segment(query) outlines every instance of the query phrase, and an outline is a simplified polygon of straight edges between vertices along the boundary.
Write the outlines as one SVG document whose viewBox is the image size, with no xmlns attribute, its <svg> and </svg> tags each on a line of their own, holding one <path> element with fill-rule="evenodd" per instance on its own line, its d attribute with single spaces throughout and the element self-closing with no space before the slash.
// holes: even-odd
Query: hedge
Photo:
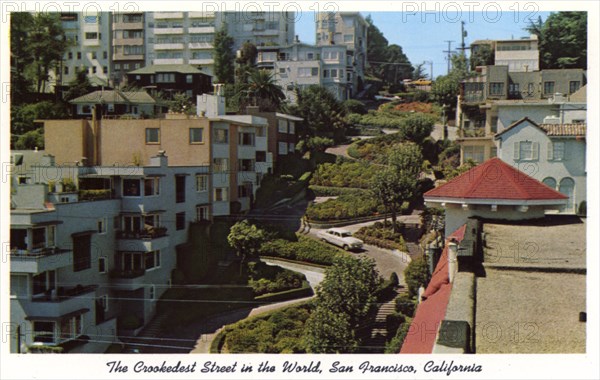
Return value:
<svg viewBox="0 0 600 380">
<path fill-rule="evenodd" d="M 395 310 L 398 312 L 408 316 L 413 316 L 416 308 L 416 300 L 412 298 L 405 294 L 402 294 L 396 298 L 395 303 Z"/>
<path fill-rule="evenodd" d="M 222 346 L 223 346 L 226 335 L 226 329 L 222 329 L 214 338 L 211 344 L 209 349 L 209 353 L 220 353 Z"/>
<path fill-rule="evenodd" d="M 312 185 L 308 188 L 314 192 L 315 196 L 330 196 L 353 195 L 358 195 L 356 196 L 365 195 L 370 195 L 369 190 L 364 189 L 360 188 L 338 187 Z"/>
<path fill-rule="evenodd" d="M 378 168 L 366 162 L 341 162 L 339 163 L 326 163 L 318 166 L 309 184 L 314 185 L 334 187 L 342 187 L 361 188 L 366 189 L 370 188 L 374 175 Z"/>
<path fill-rule="evenodd" d="M 282 239 L 278 239 L 270 241 L 262 245 L 259 254 L 262 256 L 268 256 L 287 259 L 296 261 L 300 261 L 327 266 L 332 265 L 335 257 L 347 254 L 347 253 L 330 245 L 304 236 L 300 236 L 297 242 L 294 242 Z"/>
<path fill-rule="evenodd" d="M 383 213 L 384 209 L 374 197 L 366 194 L 360 196 L 356 195 L 344 194 L 335 199 L 330 199 L 325 202 L 316 204 L 311 204 L 306 211 L 307 216 L 312 220 L 317 221 L 332 221 L 345 220 L 375 215 Z"/>
<path fill-rule="evenodd" d="M 387 223 L 384 227 L 382 223 L 376 223 L 376 224 L 360 228 L 355 234 L 356 238 L 362 239 L 365 243 L 377 246 L 386 249 L 396 249 L 402 251 L 407 251 L 407 247 L 402 235 L 394 232 L 391 226 L 391 223 Z"/>
<path fill-rule="evenodd" d="M 407 318 L 398 330 L 396 334 L 390 341 L 386 343 L 386 345 L 384 353 L 392 353 L 396 354 L 400 352 L 402 346 L 405 338 L 409 330 L 409 328 L 412 322 L 412 318 Z"/>
<path fill-rule="evenodd" d="M 307 281 L 303 281 L 302 288 L 292 289 L 276 293 L 271 293 L 262 295 L 255 297 L 255 301 L 265 302 L 267 303 L 283 301 L 299 298 L 309 297 L 313 295 L 313 290 L 310 285 Z"/>
</svg>

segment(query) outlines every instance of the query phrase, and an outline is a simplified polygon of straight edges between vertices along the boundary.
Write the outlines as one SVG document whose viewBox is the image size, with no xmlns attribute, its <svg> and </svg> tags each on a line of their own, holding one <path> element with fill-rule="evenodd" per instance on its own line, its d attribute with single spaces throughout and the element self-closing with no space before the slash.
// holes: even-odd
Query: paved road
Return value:
<svg viewBox="0 0 600 380">
<path fill-rule="evenodd" d="M 212 341 L 225 325 L 234 323 L 245 318 L 276 310 L 309 300 L 313 297 L 303 298 L 280 302 L 257 307 L 250 309 L 236 310 L 213 317 L 204 323 L 213 327 L 204 332 L 198 339 L 194 348 L 190 353 L 209 353 Z M 270 259 L 262 259 L 262 261 L 269 265 L 275 265 L 304 274 L 313 289 L 324 279 L 324 269 L 312 266 L 286 262 L 286 261 Z"/>
</svg>

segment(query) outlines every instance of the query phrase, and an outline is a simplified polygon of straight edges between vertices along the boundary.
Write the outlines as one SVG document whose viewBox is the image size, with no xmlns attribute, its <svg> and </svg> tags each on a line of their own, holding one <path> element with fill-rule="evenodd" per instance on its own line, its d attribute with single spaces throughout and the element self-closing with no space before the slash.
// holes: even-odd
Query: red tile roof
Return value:
<svg viewBox="0 0 600 380">
<path fill-rule="evenodd" d="M 498 158 L 492 158 L 444 184 L 425 193 L 424 197 L 426 201 L 437 198 L 478 199 L 503 200 L 519 200 L 523 201 L 538 200 L 563 200 L 569 198 L 509 165 Z"/>
<path fill-rule="evenodd" d="M 570 124 L 540 124 L 539 127 L 545 131 L 548 136 L 566 136 L 585 137 L 586 133 L 586 123 L 572 123 Z"/>
<path fill-rule="evenodd" d="M 422 296 L 424 300 L 419 304 L 412 322 L 402 346 L 400 353 L 412 353 L 416 354 L 431 353 L 435 344 L 438 328 L 445 315 L 452 288 L 452 284 L 449 283 L 448 271 L 447 267 L 448 263 L 447 255 L 448 245 L 446 244 L 426 289 Z M 466 226 L 465 224 L 448 237 L 448 241 L 454 239 L 460 242 L 464 237 Z"/>
</svg>

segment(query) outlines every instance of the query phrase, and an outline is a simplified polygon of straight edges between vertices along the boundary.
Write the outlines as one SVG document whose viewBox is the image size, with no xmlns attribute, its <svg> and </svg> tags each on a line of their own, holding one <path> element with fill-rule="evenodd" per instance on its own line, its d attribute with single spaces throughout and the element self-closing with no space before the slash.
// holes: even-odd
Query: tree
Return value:
<svg viewBox="0 0 600 380">
<path fill-rule="evenodd" d="M 430 276 L 428 266 L 426 260 L 422 258 L 418 258 L 411 261 L 408 265 L 404 271 L 404 276 L 407 286 L 409 294 L 412 297 L 416 296 L 420 287 L 426 287 L 430 279 Z"/>
<path fill-rule="evenodd" d="M 262 70 L 250 70 L 248 74 L 248 82 L 241 85 L 239 96 L 240 102 L 244 104 L 252 103 L 254 105 L 258 105 L 262 111 L 276 111 L 279 107 L 285 98 L 285 96 L 281 88 L 277 83 L 271 71 L 260 69 Z"/>
<path fill-rule="evenodd" d="M 333 138 L 337 142 L 344 140 L 346 123 L 345 120 L 345 111 L 341 104 L 333 95 L 330 91 L 321 86 L 313 85 L 299 92 L 297 105 L 289 107 L 289 112 L 304 119 L 303 125 L 306 127 L 304 131 L 305 137 L 320 136 Z"/>
<path fill-rule="evenodd" d="M 479 66 L 494 65 L 494 52 L 490 45 L 481 45 L 471 54 L 470 59 L 470 67 L 472 71 L 475 71 L 476 67 Z"/>
<path fill-rule="evenodd" d="M 172 98 L 169 102 L 169 111 L 176 113 L 183 113 L 189 115 L 196 114 L 196 108 L 188 96 L 184 93 L 175 93 Z"/>
<path fill-rule="evenodd" d="M 306 148 L 313 152 L 323 152 L 328 148 L 334 145 L 334 141 L 332 139 L 324 137 L 319 136 L 315 136 L 309 138 L 306 143 Z"/>
<path fill-rule="evenodd" d="M 361 101 L 354 99 L 348 99 L 343 102 L 343 106 L 347 114 L 358 114 L 362 115 L 367 113 L 367 111 L 365 105 Z"/>
<path fill-rule="evenodd" d="M 256 46 L 250 42 L 246 41 L 248 42 L 244 42 L 240 49 L 236 59 L 236 76 L 235 80 L 237 85 L 241 86 L 248 83 L 248 77 L 251 71 L 254 67 L 258 53 Z"/>
<path fill-rule="evenodd" d="M 11 106 L 11 133 L 17 135 L 22 135 L 29 131 L 35 130 L 36 126 L 33 120 L 50 119 L 65 119 L 69 117 L 64 104 L 47 101 L 42 101 L 42 102 L 27 104 Z"/>
<path fill-rule="evenodd" d="M 425 69 L 425 63 L 421 63 L 416 65 L 413 67 L 413 73 L 412 78 L 413 80 L 417 80 L 426 76 Z"/>
<path fill-rule="evenodd" d="M 543 24 L 539 17 L 536 23 L 532 21 L 526 30 L 538 36 L 539 44 L 541 69 L 568 68 L 587 68 L 587 12 L 573 12 L 569 11 L 565 12 L 552 13 Z"/>
<path fill-rule="evenodd" d="M 215 75 L 217 83 L 225 84 L 234 82 L 234 63 L 235 55 L 233 51 L 234 39 L 227 34 L 226 24 L 221 29 L 215 33 L 214 40 L 214 61 Z"/>
<path fill-rule="evenodd" d="M 56 67 L 61 60 L 68 46 L 61 23 L 59 13 L 34 13 L 30 27 L 27 33 L 27 37 L 25 41 L 24 52 L 31 60 L 30 64 L 25 69 L 26 74 L 30 77 L 35 85 L 36 93 L 41 93 L 49 77 L 49 72 Z"/>
<path fill-rule="evenodd" d="M 317 297 L 315 301 L 316 308 L 307 322 L 305 333 L 305 339 L 309 351 L 315 353 L 353 352 L 357 347 L 356 331 L 367 315 L 375 307 L 376 298 L 375 294 L 381 281 L 375 268 L 375 262 L 371 259 L 355 259 L 351 257 L 341 256 L 335 259 L 333 265 L 328 268 L 324 279 L 317 290 Z"/>
<path fill-rule="evenodd" d="M 418 177 L 423 159 L 419 148 L 416 144 L 410 143 L 403 143 L 395 146 L 391 151 L 387 159 L 388 166 L 376 173 L 371 186 L 371 190 L 377 199 L 381 201 L 387 212 L 391 212 L 392 226 L 395 233 L 399 232 L 397 224 L 397 215 L 405 201 L 409 201 L 415 194 L 417 187 Z"/>
<path fill-rule="evenodd" d="M 237 255 L 241 258 L 240 265 L 240 275 L 242 271 L 243 265 L 247 256 L 254 256 L 258 255 L 259 250 L 262 244 L 266 241 L 267 237 L 266 232 L 255 225 L 250 224 L 247 219 L 233 225 L 227 238 L 228 243 L 232 248 L 236 250 Z"/>
<path fill-rule="evenodd" d="M 65 100 L 68 101 L 87 94 L 91 92 L 92 88 L 92 85 L 88 78 L 86 70 L 81 70 L 77 69 L 75 78 L 69 83 L 69 89 L 65 95 Z"/>
<path fill-rule="evenodd" d="M 420 146 L 426 138 L 429 137 L 434 128 L 434 124 L 437 119 L 435 116 L 429 114 L 419 113 L 413 113 L 401 120 L 401 124 L 399 132 L 402 138 L 402 139 L 414 142 Z"/>
<path fill-rule="evenodd" d="M 39 128 L 34 130 L 31 130 L 20 136 L 18 138 L 15 144 L 15 149 L 22 150 L 32 150 L 36 148 L 39 149 L 44 149 L 44 132 L 43 128 Z"/>
<path fill-rule="evenodd" d="M 33 59 L 26 50 L 27 42 L 27 34 L 33 22 L 33 14 L 26 12 L 16 12 L 11 14 L 10 19 L 10 50 L 14 65 L 14 70 L 11 74 L 11 104 L 14 105 L 20 104 L 25 102 L 28 94 L 33 90 L 33 83 L 29 78 L 25 76 L 25 68 L 31 63 Z"/>
</svg>

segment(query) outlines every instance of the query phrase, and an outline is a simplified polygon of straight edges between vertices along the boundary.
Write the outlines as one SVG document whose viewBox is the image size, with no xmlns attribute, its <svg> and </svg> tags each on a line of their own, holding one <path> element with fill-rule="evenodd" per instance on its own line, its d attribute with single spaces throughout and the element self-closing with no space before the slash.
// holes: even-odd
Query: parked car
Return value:
<svg viewBox="0 0 600 380">
<path fill-rule="evenodd" d="M 338 246 L 346 250 L 354 250 L 361 249 L 364 243 L 362 240 L 352 237 L 352 234 L 348 231 L 343 229 L 335 228 L 331 228 L 326 230 L 318 232 L 318 236 L 321 240 Z"/>
</svg>

